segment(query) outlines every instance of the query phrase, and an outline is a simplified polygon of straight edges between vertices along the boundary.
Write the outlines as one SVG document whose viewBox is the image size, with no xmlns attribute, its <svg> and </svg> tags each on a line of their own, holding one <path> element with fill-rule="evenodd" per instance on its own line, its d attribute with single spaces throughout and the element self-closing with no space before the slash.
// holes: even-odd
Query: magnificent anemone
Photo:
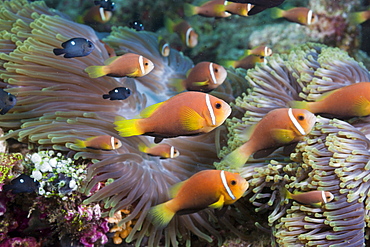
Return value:
<svg viewBox="0 0 370 247">
<path fill-rule="evenodd" d="M 370 142 L 366 137 L 369 133 L 368 118 L 352 119 L 348 123 L 343 120 L 320 118 L 312 132 L 305 137 L 290 156 L 284 153 L 280 149 L 264 159 L 250 159 L 240 172 L 251 183 L 248 197 L 257 212 L 268 212 L 268 224 L 271 228 L 276 242 L 281 246 L 328 246 L 344 244 L 348 246 L 362 246 L 364 242 L 365 227 L 369 222 L 369 180 L 370 176 L 368 163 Z M 323 93 L 349 84 L 370 80 L 370 74 L 363 66 L 352 59 L 344 52 L 336 48 L 331 48 L 316 44 L 308 44 L 296 48 L 287 55 L 272 55 L 267 65 L 263 64 L 248 71 L 246 78 L 253 87 L 235 100 L 234 111 L 236 117 L 227 120 L 228 132 L 228 145 L 220 151 L 221 158 L 242 144 L 241 134 L 245 128 L 256 123 L 269 111 L 276 108 L 287 107 L 290 100 L 302 100 L 313 101 Z M 334 200 L 320 207 L 314 207 L 287 200 L 281 192 L 284 187 L 292 191 L 296 190 L 300 192 L 315 190 L 329 191 L 335 196 Z M 229 169 L 221 162 L 214 164 L 219 168 Z M 244 207 L 249 203 L 244 200 Z"/>
<path fill-rule="evenodd" d="M 92 79 L 83 70 L 90 65 L 101 65 L 110 56 L 104 45 L 90 27 L 72 22 L 49 9 L 40 1 L 30 3 L 25 0 L 0 2 L 1 31 L 0 46 L 1 71 L 0 78 L 4 81 L 0 84 L 17 97 L 17 104 L 11 111 L 1 117 L 0 126 L 9 131 L 2 139 L 15 138 L 19 141 L 33 143 L 40 149 L 54 149 L 74 154 L 75 159 L 82 157 L 95 162 L 88 169 L 86 185 L 82 190 L 88 194 L 101 184 L 106 185 L 86 199 L 84 203 L 101 202 L 107 210 L 105 216 L 113 217 L 115 213 L 121 210 L 130 209 L 130 214 L 119 222 L 120 226 L 135 219 L 136 224 L 125 240 L 129 242 L 135 240 L 138 246 L 144 237 L 148 237 L 149 245 L 156 246 L 164 239 L 165 244 L 177 246 L 179 241 L 190 243 L 192 233 L 209 242 L 213 240 L 209 235 L 215 236 L 221 242 L 220 235 L 213 224 L 218 221 L 211 210 L 175 218 L 165 230 L 156 229 L 146 218 L 146 213 L 150 207 L 169 199 L 168 192 L 169 187 L 178 182 L 185 180 L 198 171 L 213 168 L 212 163 L 218 159 L 215 144 L 215 132 L 195 137 L 182 137 L 165 141 L 180 150 L 181 156 L 171 160 L 161 160 L 138 151 L 138 145 L 143 142 L 148 145 L 153 138 L 144 136 L 121 138 L 114 129 L 113 123 L 116 116 L 132 118 L 140 112 L 145 106 L 165 100 L 174 94 L 167 86 L 171 78 L 182 78 L 192 65 L 192 61 L 173 49 L 168 57 L 162 57 L 158 50 L 157 36 L 149 32 L 138 32 L 124 28 L 114 28 L 112 34 L 103 40 L 109 45 L 116 49 L 116 53 L 120 55 L 126 52 L 133 52 L 141 54 L 153 61 L 155 68 L 149 75 L 136 79 L 104 77 Z M 95 43 L 95 49 L 89 56 L 67 59 L 53 54 L 53 48 L 61 47 L 61 43 L 75 37 L 83 37 Z M 76 139 L 82 139 L 103 134 L 113 136 L 120 139 L 123 145 L 118 150 L 112 151 L 86 150 L 78 148 L 74 143 Z M 129 98 L 123 101 L 112 101 L 103 99 L 101 95 L 119 86 L 129 87 L 133 93 Z M 229 83 L 216 92 L 229 100 L 233 99 L 231 87 Z M 234 229 L 226 217 L 220 221 L 230 229 Z M 240 84 L 246 81 L 240 78 L 235 87 L 240 89 Z M 239 77 L 235 71 L 234 76 Z"/>
</svg>

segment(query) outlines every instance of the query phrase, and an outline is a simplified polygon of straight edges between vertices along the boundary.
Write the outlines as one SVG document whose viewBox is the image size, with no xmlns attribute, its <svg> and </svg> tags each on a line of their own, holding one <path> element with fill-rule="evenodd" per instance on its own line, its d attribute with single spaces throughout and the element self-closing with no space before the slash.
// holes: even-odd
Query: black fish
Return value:
<svg viewBox="0 0 370 247">
<path fill-rule="evenodd" d="M 115 6 L 115 3 L 109 0 L 102 0 L 98 1 L 94 1 L 95 6 L 96 5 L 100 5 L 100 7 L 104 9 L 106 11 L 113 11 Z"/>
<path fill-rule="evenodd" d="M 0 114 L 3 115 L 7 113 L 11 108 L 13 108 L 17 101 L 15 96 L 7 92 L 2 89 L 0 89 Z"/>
<path fill-rule="evenodd" d="M 127 98 L 131 95 L 131 90 L 129 88 L 123 87 L 118 87 L 110 91 L 109 92 L 108 94 L 104 94 L 102 97 L 105 99 L 116 100 L 123 100 Z"/>
<path fill-rule="evenodd" d="M 73 38 L 69 40 L 62 43 L 62 47 L 65 49 L 61 49 L 57 48 L 53 49 L 54 54 L 57 55 L 65 54 L 64 57 L 67 58 L 81 57 L 89 55 L 94 49 L 94 44 L 90 41 L 84 38 Z"/>
<path fill-rule="evenodd" d="M 143 31 L 144 29 L 144 27 L 143 23 L 139 22 L 141 21 L 135 20 L 137 21 L 129 22 L 128 26 L 131 28 L 136 30 L 137 31 Z"/>
<path fill-rule="evenodd" d="M 242 3 L 248 3 L 254 5 L 254 7 L 248 12 L 248 16 L 256 14 L 268 8 L 276 7 L 284 2 L 284 0 L 227 0 L 231 2 Z"/>
<path fill-rule="evenodd" d="M 34 180 L 34 179 L 27 175 L 23 174 L 21 174 L 21 175 L 11 181 L 10 184 L 4 185 L 3 186 L 3 190 L 5 191 L 9 191 L 10 189 L 13 194 L 22 193 L 29 193 L 33 192 L 37 190 L 39 186 L 39 182 Z"/>
</svg>

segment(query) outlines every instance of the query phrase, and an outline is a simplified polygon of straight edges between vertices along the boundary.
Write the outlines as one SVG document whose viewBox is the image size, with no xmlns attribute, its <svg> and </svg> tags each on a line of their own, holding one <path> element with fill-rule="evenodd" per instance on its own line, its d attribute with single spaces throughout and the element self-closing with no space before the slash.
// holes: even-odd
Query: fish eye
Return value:
<svg viewBox="0 0 370 247">
<path fill-rule="evenodd" d="M 116 142 L 115 141 L 115 145 L 118 145 L 120 143 Z"/>
<path fill-rule="evenodd" d="M 298 120 L 302 121 L 306 118 L 302 115 L 299 115 L 298 118 Z"/>
<path fill-rule="evenodd" d="M 218 71 L 218 69 L 216 67 L 214 71 L 217 73 Z"/>
<path fill-rule="evenodd" d="M 216 103 L 215 106 L 216 109 L 219 109 L 223 106 L 219 103 Z"/>
<path fill-rule="evenodd" d="M 7 99 L 11 102 L 15 101 L 14 100 L 14 98 L 15 97 L 11 96 Z"/>
<path fill-rule="evenodd" d="M 231 185 L 236 185 L 237 184 L 236 180 L 231 180 L 230 184 L 231 182 Z"/>
<path fill-rule="evenodd" d="M 148 66 L 149 64 L 147 61 L 144 65 Z"/>
</svg>

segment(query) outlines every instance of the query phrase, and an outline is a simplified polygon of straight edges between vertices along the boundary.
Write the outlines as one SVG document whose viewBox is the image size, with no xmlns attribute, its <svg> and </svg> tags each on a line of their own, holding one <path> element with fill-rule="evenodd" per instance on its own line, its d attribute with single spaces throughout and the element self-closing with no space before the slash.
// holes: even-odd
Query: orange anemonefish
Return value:
<svg viewBox="0 0 370 247">
<path fill-rule="evenodd" d="M 179 215 L 193 213 L 208 207 L 220 209 L 225 205 L 229 205 L 234 203 L 242 196 L 249 186 L 248 182 L 238 174 L 220 170 L 204 170 L 195 174 L 188 179 L 174 186 L 171 190 L 171 195 L 172 199 L 164 203 L 152 207 L 149 212 L 149 216 L 155 226 L 159 228 L 165 228 L 171 220 L 175 214 Z"/>
<path fill-rule="evenodd" d="M 219 86 L 223 83 L 227 76 L 227 72 L 223 66 L 210 62 L 200 62 L 187 72 L 187 78 L 184 80 L 178 79 L 180 80 L 174 80 L 174 85 L 179 93 L 184 90 L 193 91 L 209 92 L 213 90 Z"/>
<path fill-rule="evenodd" d="M 222 18 L 231 16 L 231 13 L 230 13 L 226 11 L 226 7 L 227 1 L 223 0 L 213 0 L 205 2 L 203 5 L 199 6 L 195 6 L 187 3 L 184 4 L 184 11 L 186 16 L 201 15 L 199 16 L 210 17 L 217 17 Z"/>
<path fill-rule="evenodd" d="M 289 21 L 304 25 L 311 25 L 315 20 L 315 16 L 312 10 L 309 9 L 304 7 L 298 7 L 287 10 L 284 10 L 279 8 L 275 8 L 271 9 L 271 17 L 275 19 L 280 18 L 284 18 L 288 20 Z"/>
<path fill-rule="evenodd" d="M 242 3 L 248 3 L 254 5 L 254 7 L 249 11 L 248 15 L 254 15 L 268 8 L 276 7 L 284 2 L 284 0 L 228 0 L 229 2 Z"/>
<path fill-rule="evenodd" d="M 112 11 L 105 10 L 105 9 L 99 6 L 93 6 L 88 10 L 80 17 L 78 18 L 77 22 L 87 24 L 94 24 L 99 23 L 103 24 L 107 22 L 111 19 L 112 15 Z"/>
<path fill-rule="evenodd" d="M 325 93 L 314 102 L 297 101 L 293 101 L 289 102 L 289 105 L 294 108 L 305 109 L 313 113 L 320 113 L 332 115 L 339 117 L 358 117 L 370 115 L 370 82 L 359 82 L 340 88 L 333 90 L 329 92 Z"/>
<path fill-rule="evenodd" d="M 246 142 L 223 158 L 222 162 L 231 167 L 232 168 L 239 168 L 243 166 L 251 155 L 254 153 L 254 158 L 258 158 L 266 156 L 273 152 L 276 148 L 297 142 L 310 132 L 316 121 L 316 116 L 307 110 L 287 108 L 281 108 L 279 109 L 275 109 L 269 112 L 256 124 L 247 129 L 242 137 Z"/>
<path fill-rule="evenodd" d="M 168 18 L 165 18 L 165 26 L 168 31 L 177 33 L 180 37 L 182 41 L 187 47 L 191 48 L 195 47 L 198 43 L 198 35 L 186 20 L 178 19 L 174 21 Z"/>
<path fill-rule="evenodd" d="M 252 55 L 263 57 L 270 56 L 272 55 L 272 51 L 269 47 L 262 45 L 254 47 L 251 49 L 246 50 L 244 54 L 245 56 Z"/>
<path fill-rule="evenodd" d="M 225 9 L 228 12 L 232 14 L 235 14 L 241 16 L 248 16 L 249 11 L 253 8 L 254 5 L 247 3 L 249 4 L 237 3 L 226 1 L 224 1 Z"/>
<path fill-rule="evenodd" d="M 104 62 L 105 66 L 91 66 L 87 67 L 84 71 L 88 73 L 91 78 L 97 78 L 105 75 L 113 77 L 141 77 L 146 75 L 153 70 L 154 66 L 153 62 L 146 58 L 140 55 L 132 53 L 126 53 L 126 54 L 109 58 Z"/>
<path fill-rule="evenodd" d="M 300 192 L 295 192 L 291 193 L 284 187 L 282 190 L 284 196 L 288 199 L 292 199 L 302 204 L 307 205 L 311 205 L 317 207 L 321 206 L 321 205 L 331 201 L 334 199 L 334 195 L 330 192 L 324 191 L 314 190 L 316 191 Z"/>
<path fill-rule="evenodd" d="M 235 68 L 242 68 L 247 70 L 248 69 L 254 68 L 257 63 L 267 63 L 267 61 L 265 58 L 265 57 L 253 55 L 245 55 L 235 61 L 233 60 L 227 60 L 221 61 L 221 64 L 226 67 L 231 66 Z"/>
<path fill-rule="evenodd" d="M 124 119 L 118 116 L 115 121 L 116 129 L 122 137 L 126 137 L 138 135 L 147 135 L 156 137 L 155 143 L 159 142 L 164 138 L 170 138 L 180 136 L 196 135 L 209 132 L 221 125 L 230 114 L 231 110 L 230 106 L 225 102 L 218 98 L 208 94 L 200 92 L 184 92 L 174 96 L 167 100 L 150 106 L 144 109 L 140 114 L 143 118 L 139 119 Z"/>
<path fill-rule="evenodd" d="M 163 158 L 163 159 L 168 158 L 174 158 L 179 156 L 181 154 L 180 153 L 175 147 L 168 144 L 160 144 L 154 145 L 149 147 L 142 143 L 138 146 L 139 151 L 140 151 L 152 156 L 157 156 Z"/>
<path fill-rule="evenodd" d="M 120 140 L 112 136 L 108 135 L 100 135 L 102 136 L 98 136 L 87 138 L 86 140 L 82 140 L 76 139 L 75 144 L 76 147 L 81 148 L 101 149 L 102 150 L 114 150 L 119 148 L 123 145 L 122 144 Z"/>
</svg>

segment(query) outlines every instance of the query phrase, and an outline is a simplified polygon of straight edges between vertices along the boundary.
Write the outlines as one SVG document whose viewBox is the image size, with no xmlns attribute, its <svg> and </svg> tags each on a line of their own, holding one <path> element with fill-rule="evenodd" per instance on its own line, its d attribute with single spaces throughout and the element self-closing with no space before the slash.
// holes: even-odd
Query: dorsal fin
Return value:
<svg viewBox="0 0 370 247">
<path fill-rule="evenodd" d="M 107 59 L 104 61 L 104 65 L 108 65 L 112 63 L 112 62 L 118 58 L 118 56 L 113 56 L 115 57 L 111 57 Z"/>
<path fill-rule="evenodd" d="M 140 112 L 140 116 L 144 118 L 150 117 L 164 102 L 159 102 L 161 103 L 154 104 L 150 106 L 147 107 Z"/>
</svg>

